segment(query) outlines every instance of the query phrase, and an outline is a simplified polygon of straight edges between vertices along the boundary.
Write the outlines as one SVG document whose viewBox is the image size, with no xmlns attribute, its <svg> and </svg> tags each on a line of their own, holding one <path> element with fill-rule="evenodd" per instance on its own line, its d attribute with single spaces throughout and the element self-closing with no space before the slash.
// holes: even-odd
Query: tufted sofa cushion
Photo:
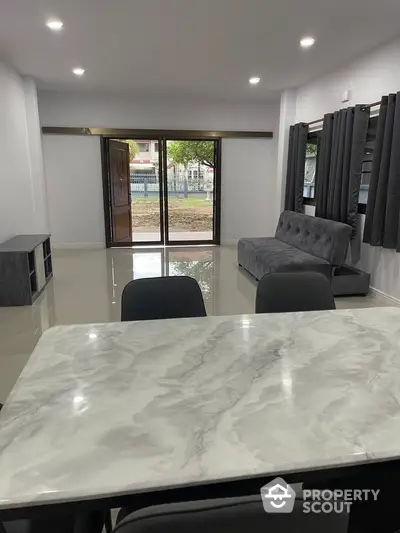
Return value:
<svg viewBox="0 0 400 533">
<path fill-rule="evenodd" d="M 329 220 L 306 215 L 289 211 L 285 211 L 281 213 L 275 235 L 275 238 L 309 254 L 327 261 L 334 266 L 341 266 L 345 259 L 352 232 L 351 227 L 345 224 Z"/>
<path fill-rule="evenodd" d="M 276 231 L 275 238 L 243 238 L 238 241 L 238 263 L 258 279 L 271 272 L 308 271 L 320 272 L 330 278 L 333 266 L 341 266 L 344 262 L 352 231 L 351 227 L 344 224 L 289 211 L 284 211 L 280 216 Z"/>
<path fill-rule="evenodd" d="M 329 262 L 311 255 L 277 239 L 273 238 L 245 238 L 239 240 L 238 247 L 238 263 L 251 273 L 255 278 L 259 280 L 266 274 L 274 272 L 311 271 L 321 273 L 330 279 L 332 267 Z"/>
</svg>

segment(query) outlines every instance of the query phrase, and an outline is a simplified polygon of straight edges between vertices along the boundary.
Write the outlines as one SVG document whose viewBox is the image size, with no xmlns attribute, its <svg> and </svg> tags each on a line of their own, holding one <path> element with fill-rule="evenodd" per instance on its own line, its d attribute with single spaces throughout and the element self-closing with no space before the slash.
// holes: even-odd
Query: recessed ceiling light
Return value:
<svg viewBox="0 0 400 533">
<path fill-rule="evenodd" d="M 255 85 L 257 85 L 260 81 L 260 77 L 252 77 L 249 79 L 249 83 Z"/>
<path fill-rule="evenodd" d="M 311 36 L 304 36 L 300 41 L 300 43 L 301 47 L 305 48 L 309 48 L 315 44 L 315 38 Z"/>
<path fill-rule="evenodd" d="M 74 68 L 72 71 L 75 75 L 80 76 L 81 76 L 85 73 L 85 69 L 81 68 Z"/>
<path fill-rule="evenodd" d="M 63 22 L 59 20 L 49 20 L 46 24 L 50 29 L 54 31 L 58 31 L 62 29 L 63 25 Z"/>
</svg>

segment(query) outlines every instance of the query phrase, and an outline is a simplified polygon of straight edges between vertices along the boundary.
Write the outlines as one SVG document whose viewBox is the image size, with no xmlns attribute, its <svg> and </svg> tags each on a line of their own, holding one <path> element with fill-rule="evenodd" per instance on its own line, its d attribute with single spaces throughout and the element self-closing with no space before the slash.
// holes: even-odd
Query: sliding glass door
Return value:
<svg viewBox="0 0 400 533">
<path fill-rule="evenodd" d="M 163 236 L 162 235 L 163 220 L 162 215 L 162 192 L 160 176 L 160 158 L 159 149 L 160 143 L 157 138 L 151 139 L 142 139 L 128 140 L 131 148 L 131 161 L 130 165 L 131 189 L 132 231 L 132 239 L 135 244 L 151 243 L 158 244 L 162 243 Z"/>
<path fill-rule="evenodd" d="M 119 190 L 124 183 L 120 179 L 120 175 L 129 176 L 126 181 L 127 189 L 124 193 L 127 199 L 127 209 L 126 224 L 130 226 L 125 231 L 123 240 L 119 238 L 120 232 L 113 222 L 116 218 L 113 212 L 116 208 L 112 202 L 113 194 L 109 196 L 107 219 L 110 224 L 107 241 L 109 246 L 149 245 L 166 244 L 219 244 L 220 236 L 220 139 L 183 138 L 177 139 L 168 136 L 148 137 L 138 137 L 128 139 L 104 140 L 103 150 L 108 167 L 106 187 L 108 191 Z M 129 154 L 124 160 L 124 172 L 115 172 L 123 164 L 113 156 L 117 145 L 122 153 L 124 144 Z"/>
<path fill-rule="evenodd" d="M 164 161 L 165 211 L 166 215 L 165 220 L 166 241 L 168 244 L 201 242 L 202 243 L 212 243 L 216 241 L 215 230 L 218 225 L 218 214 L 215 208 L 216 197 L 215 193 L 216 189 L 217 163 L 216 159 L 217 151 L 217 141 L 211 140 L 180 140 L 166 139 L 164 146 Z"/>
</svg>

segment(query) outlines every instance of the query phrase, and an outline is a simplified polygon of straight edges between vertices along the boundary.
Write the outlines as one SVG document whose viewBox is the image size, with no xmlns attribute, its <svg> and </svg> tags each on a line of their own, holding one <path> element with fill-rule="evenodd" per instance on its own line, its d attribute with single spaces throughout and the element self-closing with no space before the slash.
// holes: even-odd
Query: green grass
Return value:
<svg viewBox="0 0 400 533">
<path fill-rule="evenodd" d="M 183 205 L 188 207 L 203 206 L 212 206 L 213 203 L 212 200 L 208 200 L 197 198 L 181 198 L 169 197 L 169 203 L 174 203 L 176 202 Z M 159 202 L 159 197 L 152 197 L 144 198 L 142 197 L 136 198 L 132 195 L 132 202 L 137 204 L 138 203 L 146 203 Z"/>
</svg>

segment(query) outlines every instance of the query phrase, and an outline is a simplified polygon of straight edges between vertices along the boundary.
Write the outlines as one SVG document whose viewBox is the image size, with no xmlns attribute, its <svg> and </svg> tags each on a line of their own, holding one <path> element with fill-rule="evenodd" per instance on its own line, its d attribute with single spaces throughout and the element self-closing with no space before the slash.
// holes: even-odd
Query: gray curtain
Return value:
<svg viewBox="0 0 400 533">
<path fill-rule="evenodd" d="M 289 138 L 288 160 L 286 186 L 285 197 L 285 210 L 289 210 L 299 212 L 303 212 L 303 196 L 304 184 L 305 164 L 308 130 L 308 125 L 304 123 L 298 123 L 290 127 Z"/>
<path fill-rule="evenodd" d="M 363 159 L 369 119 L 369 110 L 360 106 L 356 106 L 325 115 L 324 119 L 320 150 L 318 156 L 316 203 L 316 216 L 342 222 L 352 226 L 354 235 L 356 228 L 359 192 Z"/>
<path fill-rule="evenodd" d="M 395 249 L 400 253 L 399 224 L 400 202 L 400 93 L 382 97 L 378 120 L 375 147 L 373 157 L 369 190 L 364 231 L 363 241 L 373 246 L 382 246 L 389 249 Z"/>
<path fill-rule="evenodd" d="M 333 128 L 333 112 L 324 116 L 322 133 L 318 149 L 317 156 L 316 185 L 315 200 L 316 198 L 315 217 L 328 218 L 327 213 L 329 174 L 331 155 Z"/>
</svg>

